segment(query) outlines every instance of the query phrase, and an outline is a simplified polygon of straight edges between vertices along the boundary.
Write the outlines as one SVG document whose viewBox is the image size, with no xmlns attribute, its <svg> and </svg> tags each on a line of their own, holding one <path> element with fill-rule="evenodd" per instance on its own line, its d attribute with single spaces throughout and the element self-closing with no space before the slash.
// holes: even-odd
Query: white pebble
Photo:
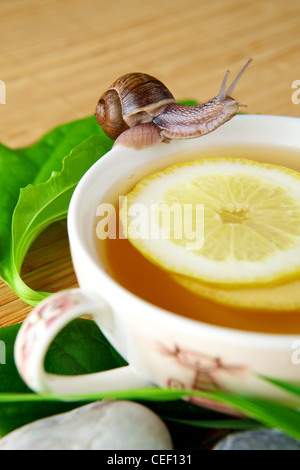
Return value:
<svg viewBox="0 0 300 470">
<path fill-rule="evenodd" d="M 128 401 L 102 401 L 89 404 L 66 413 L 42 419 L 26 425 L 10 433 L 0 440 L 0 450 L 172 450 L 173 446 L 170 434 L 164 422 L 154 413 L 143 405 Z"/>
</svg>

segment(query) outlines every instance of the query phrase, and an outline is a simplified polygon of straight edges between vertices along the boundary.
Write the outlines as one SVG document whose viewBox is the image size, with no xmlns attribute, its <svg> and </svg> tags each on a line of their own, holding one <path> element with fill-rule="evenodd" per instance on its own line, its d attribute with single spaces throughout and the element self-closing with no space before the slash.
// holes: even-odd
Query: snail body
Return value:
<svg viewBox="0 0 300 470">
<path fill-rule="evenodd" d="M 100 98 L 97 105 L 95 115 L 97 121 L 108 136 L 116 140 L 115 145 L 122 145 L 139 149 L 160 142 L 168 142 L 173 139 L 188 139 L 198 137 L 213 131 L 237 114 L 240 104 L 230 96 L 243 73 L 252 60 L 250 58 L 226 91 L 226 86 L 229 70 L 225 75 L 218 95 L 205 103 L 197 106 L 188 106 L 177 103 L 174 97 L 165 85 L 154 77 L 143 73 L 133 73 L 124 75 L 114 82 Z"/>
</svg>

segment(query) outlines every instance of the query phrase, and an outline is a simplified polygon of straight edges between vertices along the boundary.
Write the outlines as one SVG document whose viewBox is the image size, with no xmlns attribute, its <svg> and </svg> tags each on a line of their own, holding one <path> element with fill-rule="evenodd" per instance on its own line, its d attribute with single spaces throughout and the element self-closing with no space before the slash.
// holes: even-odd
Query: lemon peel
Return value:
<svg viewBox="0 0 300 470">
<path fill-rule="evenodd" d="M 268 285 L 261 287 L 257 287 L 249 288 L 245 287 L 238 289 L 226 289 L 202 283 L 194 279 L 179 275 L 171 275 L 176 282 L 196 295 L 209 299 L 217 303 L 232 307 L 248 309 L 254 310 L 261 309 L 268 311 L 281 313 L 283 311 L 299 311 L 300 307 L 300 278 L 290 282 L 278 285 Z"/>
</svg>

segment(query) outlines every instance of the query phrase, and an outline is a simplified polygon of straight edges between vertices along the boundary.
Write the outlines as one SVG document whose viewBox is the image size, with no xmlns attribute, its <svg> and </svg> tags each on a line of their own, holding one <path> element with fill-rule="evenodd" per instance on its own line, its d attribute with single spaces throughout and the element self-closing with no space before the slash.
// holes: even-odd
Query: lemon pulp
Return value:
<svg viewBox="0 0 300 470">
<path fill-rule="evenodd" d="M 127 195 L 126 202 L 121 208 L 120 215 L 124 230 L 130 242 L 147 258 L 172 274 L 186 277 L 204 284 L 209 283 L 218 288 L 234 288 L 274 285 L 300 277 L 300 176 L 298 172 L 280 166 L 255 162 L 251 160 L 232 158 L 204 158 L 190 162 L 175 165 L 145 178 Z M 143 217 L 137 217 L 137 207 L 143 208 Z M 169 208 L 169 218 L 162 215 L 168 213 Z M 191 233 L 195 238 L 191 240 Z"/>
</svg>

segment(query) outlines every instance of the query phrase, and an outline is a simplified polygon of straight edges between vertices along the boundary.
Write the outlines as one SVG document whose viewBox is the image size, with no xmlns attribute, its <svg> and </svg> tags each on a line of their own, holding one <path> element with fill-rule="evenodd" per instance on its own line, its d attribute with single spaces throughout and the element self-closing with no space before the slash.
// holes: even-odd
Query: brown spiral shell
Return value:
<svg viewBox="0 0 300 470">
<path fill-rule="evenodd" d="M 167 105 L 176 101 L 173 96 L 165 85 L 154 77 L 143 73 L 129 73 L 116 80 L 100 98 L 97 105 L 95 115 L 97 121 L 108 136 L 115 139 L 123 132 L 127 129 L 143 123 L 151 122 L 153 118 L 160 114 Z"/>
</svg>

